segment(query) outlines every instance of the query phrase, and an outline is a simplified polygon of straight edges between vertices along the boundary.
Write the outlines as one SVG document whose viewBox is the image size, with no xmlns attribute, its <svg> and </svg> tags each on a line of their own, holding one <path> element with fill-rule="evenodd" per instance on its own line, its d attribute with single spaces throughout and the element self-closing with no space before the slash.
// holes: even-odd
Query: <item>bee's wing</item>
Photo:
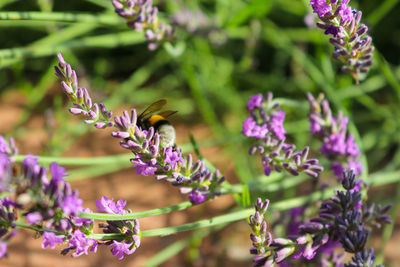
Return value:
<svg viewBox="0 0 400 267">
<path fill-rule="evenodd" d="M 168 111 L 164 111 L 157 114 L 161 116 L 165 118 L 166 118 L 178 112 L 179 111 L 166 110 Z"/>
<path fill-rule="evenodd" d="M 149 106 L 140 114 L 138 118 L 139 120 L 143 120 L 151 116 L 151 114 L 155 112 L 160 110 L 165 105 L 167 101 L 164 98 L 153 103 Z"/>
</svg>

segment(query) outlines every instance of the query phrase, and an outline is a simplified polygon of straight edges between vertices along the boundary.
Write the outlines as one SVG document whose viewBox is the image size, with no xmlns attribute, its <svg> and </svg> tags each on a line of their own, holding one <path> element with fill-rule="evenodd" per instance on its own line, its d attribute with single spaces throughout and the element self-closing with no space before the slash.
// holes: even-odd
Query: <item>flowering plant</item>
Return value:
<svg viewBox="0 0 400 267">
<path fill-rule="evenodd" d="M 12 47 L 0 48 L 0 68 L 14 66 L 0 73 L 0 84 L 11 86 L 0 95 L 0 261 L 13 266 L 19 239 L 34 236 L 42 248 L 88 261 L 107 250 L 124 264 L 158 266 L 187 247 L 184 265 L 215 265 L 216 257 L 230 265 L 279 266 L 378 266 L 392 259 L 383 254 L 391 233 L 397 231 L 389 213 L 395 213 L 399 197 L 391 188 L 375 188 L 399 182 L 398 161 L 400 155 L 397 136 L 400 92 L 396 71 L 392 71 L 389 62 L 393 62 L 378 39 L 383 32 L 376 25 L 393 4 L 386 0 L 378 10 L 352 1 L 351 5 L 373 11 L 362 19 L 362 12 L 350 6 L 350 0 L 275 1 L 273 5 L 260 1 L 182 1 L 121 0 L 66 2 L 37 1 L 38 11 L 13 11 L 19 4 L 9 0 L 1 3 L 0 20 L 6 20 L 7 30 L 0 34 Z M 103 184 L 87 180 L 77 183 L 73 181 L 111 173 L 127 167 L 120 181 L 108 176 Z M 165 248 L 164 237 L 184 231 L 194 231 Z M 160 111 L 153 104 L 166 104 L 166 99 L 153 101 L 165 97 L 179 114 L 169 119 L 176 111 Z M 332 50 L 332 57 L 340 62 L 342 71 L 350 74 L 337 74 L 327 50 Z M 92 156 L 101 151 L 102 157 L 76 157 L 87 145 Z M 381 249 L 376 250 L 375 236 L 379 229 L 383 230 Z M 15 26 L 29 28 L 26 34 L 11 36 Z M 32 39 L 44 37 L 22 47 L 18 40 Z M 182 143 L 184 131 L 190 131 L 190 144 Z M 71 5 L 73 12 L 55 12 Z M 110 155 L 114 148 L 127 154 Z M 308 28 L 298 26 L 306 17 Z M 167 220 L 149 218 L 166 214 Z M 50 61 L 30 59 L 51 56 Z M 152 103 L 142 114 L 141 105 Z M 368 29 L 374 29 L 374 45 Z M 211 250 L 203 249 L 200 245 L 213 245 Z M 188 209 L 183 217 L 174 213 Z M 380 90 L 387 84 L 395 90 Z M 151 243 L 150 236 L 163 241 Z M 95 193 L 93 197 L 87 195 L 88 189 Z M 214 150 L 202 148 L 219 145 Z M 158 206 L 147 210 L 146 204 Z M 188 120 L 198 115 L 198 121 Z M 147 259 L 150 250 L 155 255 Z M 69 152 L 75 157 L 64 157 Z"/>
</svg>

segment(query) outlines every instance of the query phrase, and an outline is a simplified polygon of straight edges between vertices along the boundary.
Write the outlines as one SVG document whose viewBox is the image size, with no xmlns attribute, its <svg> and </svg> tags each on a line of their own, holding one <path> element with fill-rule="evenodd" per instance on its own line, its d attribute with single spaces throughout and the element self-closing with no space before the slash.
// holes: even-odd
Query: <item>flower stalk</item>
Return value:
<svg viewBox="0 0 400 267">
<path fill-rule="evenodd" d="M 372 38 L 367 34 L 368 28 L 366 25 L 361 23 L 362 12 L 354 9 L 348 5 L 351 0 L 311 0 L 310 4 L 321 21 L 317 22 L 317 26 L 325 31 L 325 35 L 330 35 L 330 42 L 335 48 L 332 57 L 341 62 L 343 65 L 341 69 L 343 72 L 347 72 L 351 74 L 357 84 L 359 83 L 361 73 L 365 73 L 369 72 L 369 68 L 373 64 L 372 55 L 374 48 L 372 44 Z"/>
</svg>

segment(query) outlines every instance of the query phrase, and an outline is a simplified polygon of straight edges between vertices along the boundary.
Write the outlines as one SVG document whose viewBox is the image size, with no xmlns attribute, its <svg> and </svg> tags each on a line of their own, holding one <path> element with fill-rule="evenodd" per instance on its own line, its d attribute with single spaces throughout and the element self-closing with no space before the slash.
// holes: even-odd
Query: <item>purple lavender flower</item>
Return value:
<svg viewBox="0 0 400 267">
<path fill-rule="evenodd" d="M 267 124 L 259 125 L 258 126 L 256 122 L 250 115 L 243 123 L 243 129 L 242 133 L 246 136 L 248 137 L 263 138 L 267 135 L 269 131 L 267 127 Z"/>
<path fill-rule="evenodd" d="M 26 219 L 28 223 L 32 225 L 37 223 L 41 222 L 43 218 L 40 212 L 31 212 L 26 215 Z"/>
<path fill-rule="evenodd" d="M 0 259 L 6 256 L 7 256 L 7 243 L 2 241 L 0 241 Z"/>
<path fill-rule="evenodd" d="M 330 13 L 332 9 L 331 5 L 330 5 L 326 3 L 328 1 L 324 0 L 310 0 L 310 4 L 313 8 L 314 13 L 316 13 L 319 17 L 323 17 L 324 15 Z"/>
<path fill-rule="evenodd" d="M 332 161 L 331 168 L 337 178 L 342 179 L 343 172 L 347 169 L 354 169 L 356 176 L 362 172 L 362 165 L 359 158 L 360 152 L 358 145 L 354 142 L 354 137 L 348 133 L 347 126 L 348 122 L 348 118 L 339 113 L 337 117 L 333 116 L 327 100 L 324 100 L 323 94 L 320 94 L 316 100 L 309 92 L 307 96 L 310 106 L 311 111 L 309 115 L 311 128 L 309 132 L 316 135 L 323 143 L 321 147 L 321 153 Z"/>
<path fill-rule="evenodd" d="M 282 110 L 278 110 L 276 113 L 272 114 L 271 119 L 271 120 L 269 123 L 269 127 L 277 138 L 281 140 L 284 140 L 285 138 L 286 131 L 283 126 L 283 123 L 285 118 L 285 114 Z"/>
<path fill-rule="evenodd" d="M 84 218 L 82 218 L 75 216 L 73 216 L 71 217 L 75 226 L 80 227 L 84 226 L 85 225 L 91 225 L 93 224 L 93 220 Z M 92 211 L 88 208 L 84 208 L 80 211 L 83 212 L 85 212 L 88 213 Z"/>
<path fill-rule="evenodd" d="M 10 189 L 10 181 L 12 174 L 11 159 L 6 154 L 0 153 L 0 193 L 5 191 L 9 191 Z"/>
<path fill-rule="evenodd" d="M 189 195 L 189 199 L 192 203 L 199 204 L 205 202 L 207 198 L 207 194 L 202 193 L 200 190 L 193 190 Z"/>
<path fill-rule="evenodd" d="M 333 244 L 340 242 L 344 250 L 351 253 L 356 254 L 363 251 L 369 234 L 369 225 L 374 219 L 368 220 L 368 216 L 374 212 L 367 213 L 367 209 L 362 209 L 356 208 L 361 204 L 364 208 L 365 204 L 361 202 L 361 194 L 358 190 L 354 190 L 359 184 L 359 180 L 356 179 L 354 172 L 350 171 L 343 174 L 342 186 L 347 191 L 337 191 L 335 196 L 328 201 L 322 202 L 318 218 L 313 218 L 310 223 L 303 224 L 300 228 L 303 234 L 310 235 L 314 235 L 313 240 L 322 239 L 321 236 L 329 235 L 329 242 Z M 386 221 L 387 216 L 381 216 L 386 218 L 383 223 L 389 223 L 390 219 Z M 389 211 L 390 206 L 381 210 Z M 375 212 L 374 218 L 380 217 Z"/>
<path fill-rule="evenodd" d="M 65 197 L 62 204 L 61 205 L 63 212 L 68 215 L 74 216 L 81 212 L 83 203 L 82 199 L 78 198 L 78 193 L 79 192 L 75 191 L 71 194 L 66 196 Z"/>
<path fill-rule="evenodd" d="M 334 156 L 335 154 L 344 155 L 346 151 L 345 133 L 338 133 L 336 134 L 332 134 L 325 138 L 324 141 L 323 145 L 321 147 L 321 151 L 324 155 L 328 157 L 333 154 Z"/>
<path fill-rule="evenodd" d="M 14 155 L 18 154 L 18 150 L 15 145 L 15 141 L 11 136 L 8 143 L 2 135 L 0 135 L 0 154 L 6 154 L 10 157 L 12 157 Z"/>
<path fill-rule="evenodd" d="M 135 252 L 136 248 L 134 245 L 131 249 L 131 244 L 128 244 L 124 242 L 119 242 L 114 240 L 108 247 L 111 248 L 112 255 L 117 256 L 118 256 L 118 259 L 121 260 L 124 258 L 124 254 L 129 255 Z"/>
<path fill-rule="evenodd" d="M 0 258 L 7 256 L 7 243 L 10 238 L 17 234 L 17 231 L 13 230 L 16 227 L 15 220 L 16 222 L 15 209 L 21 207 L 13 201 L 8 198 L 9 197 L 5 197 L 0 199 Z"/>
<path fill-rule="evenodd" d="M 350 1 L 351 0 L 342 0 L 336 12 L 337 12 L 338 16 L 340 16 L 341 20 L 341 24 L 343 24 L 352 20 L 353 18 L 353 14 L 352 10 L 350 6 L 347 6 Z"/>
<path fill-rule="evenodd" d="M 382 218 L 376 226 L 380 227 L 382 224 L 389 223 L 390 219 L 385 214 L 390 208 L 390 206 L 378 208 L 375 212 L 373 206 L 365 208 L 364 202 L 362 210 L 356 208 L 359 204 L 361 200 L 361 193 L 354 189 L 359 183 L 353 172 L 344 172 L 342 184 L 345 191 L 337 191 L 335 196 L 329 200 L 322 203 L 319 212 L 319 217 L 314 218 L 300 225 L 299 232 L 295 235 L 288 238 L 272 238 L 272 234 L 267 231 L 267 223 L 264 217 L 268 205 L 268 201 L 262 202 L 260 198 L 255 205 L 255 214 L 249 217 L 250 225 L 253 232 L 250 236 L 253 243 L 250 253 L 256 255 L 254 259 L 254 266 L 271 266 L 275 263 L 279 263 L 290 257 L 297 259 L 303 258 L 309 260 L 313 260 L 318 253 L 322 253 L 329 254 L 333 260 L 342 266 L 343 256 L 337 256 L 333 257 L 334 250 L 340 244 L 345 251 L 356 255 L 349 264 L 354 264 L 357 262 L 370 263 L 372 258 L 365 250 L 365 246 L 371 227 L 378 218 Z M 364 265 L 347 265 L 345 266 L 365 266 Z M 298 210 L 293 210 L 294 214 L 297 214 Z"/>
<path fill-rule="evenodd" d="M 126 201 L 124 201 L 121 199 L 116 202 L 113 201 L 113 199 L 110 199 L 104 196 L 99 200 L 96 200 L 96 206 L 98 211 L 105 212 L 111 214 L 126 214 L 127 212 L 124 208 L 126 205 Z"/>
<path fill-rule="evenodd" d="M 78 192 L 71 189 L 71 187 L 68 182 L 64 181 L 64 177 L 66 176 L 65 169 L 54 162 L 50 164 L 49 171 L 38 163 L 38 159 L 33 156 L 29 155 L 23 160 L 21 168 L 14 168 L 15 176 L 19 179 L 14 179 L 14 183 L 9 192 L 10 197 L 17 199 L 17 203 L 7 197 L 0 199 L 0 257 L 5 256 L 7 251 L 7 243 L 10 238 L 14 236 L 18 231 L 12 230 L 17 227 L 16 220 L 16 214 L 20 214 L 28 223 L 39 227 L 42 225 L 46 228 L 43 233 L 42 248 L 50 247 L 51 249 L 55 249 L 55 244 L 66 242 L 70 245 L 61 252 L 65 254 L 72 250 L 75 257 L 86 254 L 90 251 L 96 252 L 98 244 L 95 239 L 87 239 L 86 234 L 92 233 L 93 225 L 93 220 L 76 217 L 81 211 L 90 212 L 90 210 L 82 208 L 82 201 L 78 196 Z M 126 236 L 126 242 L 133 246 L 138 247 L 140 243 L 139 233 L 140 233 L 138 221 L 123 221 L 119 234 Z M 13 143 L 4 145 L 3 139 L 0 138 L 0 158 L 7 157 L 11 157 L 16 150 Z M 108 204 L 116 211 L 122 214 L 127 213 L 123 209 L 127 202 L 121 200 L 116 203 Z M 12 167 L 12 159 L 8 158 L 7 164 Z M 60 66 L 66 66 L 64 61 L 60 61 Z"/>
<path fill-rule="evenodd" d="M 51 247 L 49 248 L 54 249 L 55 248 L 55 244 L 59 244 L 63 243 L 64 239 L 64 236 L 57 236 L 55 233 L 51 232 L 44 232 L 43 235 L 42 243 L 41 247 L 44 249 L 47 247 Z"/>
<path fill-rule="evenodd" d="M 77 76 L 75 70 L 72 69 L 70 65 L 66 63 L 64 59 L 60 53 L 57 54 L 59 62 L 58 66 L 55 66 L 55 71 L 56 75 L 61 81 L 61 85 L 65 93 L 73 104 L 75 108 L 70 108 L 69 112 L 75 115 L 80 115 L 84 117 L 87 124 L 93 124 L 97 128 L 104 128 L 114 126 L 113 122 L 111 121 L 112 115 L 112 111 L 107 111 L 107 110 L 104 104 L 93 103 L 93 102 L 86 88 L 79 88 Z"/>
<path fill-rule="evenodd" d="M 374 251 L 372 248 L 369 250 L 365 249 L 362 251 L 355 254 L 352 258 L 350 262 L 344 265 L 344 267 L 357 267 L 359 266 L 372 267 L 374 266 L 375 258 Z M 375 267 L 383 267 L 383 265 L 378 265 Z"/>
<path fill-rule="evenodd" d="M 360 24 L 362 14 L 361 11 L 354 10 L 348 5 L 350 0 L 333 1 L 319 0 L 310 0 L 310 4 L 321 21 L 317 23 L 318 28 L 325 30 L 325 34 L 334 36 L 329 41 L 335 46 L 335 50 L 331 56 L 343 63 L 342 72 L 350 72 L 357 84 L 360 78 L 359 73 L 368 73 L 369 67 L 373 64 L 372 57 L 372 53 L 375 49 L 372 45 L 372 38 L 367 35 L 368 27 L 364 24 Z"/>
<path fill-rule="evenodd" d="M 107 221 L 107 225 L 106 223 L 99 226 L 103 228 L 103 233 L 115 233 L 124 235 L 123 240 L 117 240 L 109 241 L 105 243 L 110 248 L 113 255 L 118 257 L 120 260 L 124 258 L 124 254 L 129 255 L 133 253 L 140 245 L 140 228 L 139 221 L 136 219 L 132 221 L 125 220 L 121 221 Z"/>
<path fill-rule="evenodd" d="M 97 241 L 94 239 L 87 239 L 84 233 L 77 229 L 73 234 L 72 238 L 69 241 L 70 247 L 74 249 L 75 249 L 75 251 L 72 255 L 73 257 L 77 257 L 83 255 L 83 254 L 88 255 L 88 251 L 95 252 L 97 251 Z"/>
<path fill-rule="evenodd" d="M 118 129 L 112 133 L 113 137 L 122 139 L 120 143 L 122 147 L 131 151 L 134 156 L 131 161 L 136 169 L 137 173 L 145 176 L 152 175 L 156 175 L 157 180 L 165 180 L 176 186 L 181 188 L 181 193 L 189 194 L 193 192 L 191 199 L 197 204 L 220 195 L 220 185 L 224 182 L 225 178 L 221 175 L 219 171 L 211 172 L 202 161 L 193 162 L 191 154 L 183 158 L 180 148 L 163 147 L 160 134 L 156 132 L 153 127 L 146 129 L 142 129 L 138 123 L 137 113 L 135 109 L 123 112 L 122 116 L 115 116 L 114 120 L 111 124 L 112 116 L 111 112 L 107 112 L 104 105 L 100 104 L 100 110 L 103 115 L 102 121 L 108 124 L 106 126 L 113 126 Z M 59 53 L 59 63 L 56 67 L 56 75 L 63 81 L 62 86 L 73 104 L 83 111 L 73 111 L 87 117 L 90 115 L 90 107 L 94 106 L 86 89 L 79 90 L 77 83 L 76 74 Z M 136 16 L 132 13 L 123 13 L 128 4 L 132 11 L 138 2 L 134 1 L 114 1 L 114 6 L 121 9 L 121 12 L 127 16 Z M 280 127 L 282 119 L 282 114 L 277 113 L 275 120 L 271 124 L 277 134 L 282 134 L 282 130 Z M 58 187 L 55 185 L 48 189 L 53 192 Z M 98 117 L 94 116 L 92 120 L 100 120 Z M 199 194 L 200 191 L 200 197 L 193 198 Z M 144 4 L 143 0 L 140 4 Z M 62 174 L 62 170 L 58 171 Z"/>
<path fill-rule="evenodd" d="M 246 136 L 251 138 L 255 138 L 255 143 L 250 149 L 250 154 L 260 153 L 265 175 L 269 176 L 272 170 L 279 171 L 283 169 L 294 175 L 298 175 L 301 171 L 313 177 L 318 177 L 323 168 L 318 165 L 318 159 L 308 159 L 309 148 L 307 147 L 302 151 L 295 151 L 295 146 L 290 144 L 285 143 L 285 136 L 286 132 L 283 126 L 285 117 L 285 113 L 279 109 L 279 105 L 273 103 L 272 97 L 272 93 L 268 93 L 265 97 L 258 95 L 251 97 L 248 104 L 248 108 L 251 113 L 249 117 L 244 121 L 242 133 Z"/>
<path fill-rule="evenodd" d="M 156 164 L 156 160 L 152 160 L 147 162 L 144 162 L 137 158 L 133 163 L 133 167 L 136 168 L 136 173 L 140 175 L 147 176 L 154 175 L 159 168 L 158 164 L 157 166 Z"/>
<path fill-rule="evenodd" d="M 164 149 L 164 162 L 169 165 L 171 169 L 175 169 L 178 167 L 178 163 L 180 167 L 183 163 L 184 165 L 184 159 L 183 159 L 181 154 L 180 151 L 173 151 L 175 150 L 171 147 L 169 147 Z"/>
<path fill-rule="evenodd" d="M 60 166 L 55 162 L 52 162 L 50 165 L 50 172 L 52 176 L 52 179 L 58 182 L 59 181 L 63 181 L 64 179 L 67 175 L 64 167 Z"/>
<path fill-rule="evenodd" d="M 128 26 L 137 31 L 143 32 L 148 42 L 148 46 L 149 50 L 155 50 L 159 45 L 169 41 L 173 41 L 174 39 L 173 34 L 174 36 L 175 29 L 170 26 L 163 23 L 158 23 L 158 9 L 152 5 L 152 0 L 113 0 L 112 3 L 115 8 L 115 12 L 126 20 Z"/>
<path fill-rule="evenodd" d="M 247 105 L 247 109 L 250 111 L 254 110 L 256 108 L 261 108 L 263 104 L 264 99 L 262 94 L 257 94 L 252 96 L 251 96 Z"/>
<path fill-rule="evenodd" d="M 299 227 L 301 223 L 301 217 L 304 213 L 306 208 L 305 206 L 302 206 L 298 207 L 291 209 L 288 213 L 290 220 L 287 227 L 287 232 L 289 237 L 294 236 L 299 234 Z"/>
</svg>

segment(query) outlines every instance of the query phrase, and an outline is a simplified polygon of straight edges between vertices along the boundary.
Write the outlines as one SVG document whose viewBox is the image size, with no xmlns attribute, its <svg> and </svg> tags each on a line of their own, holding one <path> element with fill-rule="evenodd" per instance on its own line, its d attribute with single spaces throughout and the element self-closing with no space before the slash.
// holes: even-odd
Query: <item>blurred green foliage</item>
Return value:
<svg viewBox="0 0 400 267">
<path fill-rule="evenodd" d="M 226 0 L 184 1 L 156 1 L 164 20 L 168 20 L 186 8 L 203 13 L 204 24 L 194 14 L 192 20 L 198 20 L 196 31 L 189 32 L 182 24 L 177 31 L 178 41 L 165 49 L 161 48 L 154 52 L 148 51 L 142 35 L 126 27 L 123 20 L 114 14 L 110 1 L 62 1 L 40 0 L 21 1 L 3 0 L 0 4 L 0 37 L 3 41 L 0 45 L 0 91 L 18 90 L 27 96 L 28 102 L 25 115 L 13 134 L 23 133 L 23 125 L 33 110 L 43 112 L 51 106 L 61 105 L 62 94 L 56 94 L 50 102 L 46 97 L 55 85 L 55 78 L 52 72 L 56 52 L 62 52 L 74 66 L 78 68 L 80 78 L 90 89 L 99 91 L 99 98 L 112 107 L 125 104 L 141 107 L 159 98 L 167 98 L 171 106 L 179 110 L 180 117 L 187 125 L 197 113 L 201 115 L 195 123 L 206 122 L 213 130 L 216 136 L 232 136 L 232 142 L 236 144 L 241 121 L 244 117 L 244 107 L 248 96 L 255 93 L 273 91 L 276 97 L 296 99 L 295 107 L 287 107 L 287 128 L 300 147 L 311 141 L 305 134 L 308 130 L 304 93 L 308 91 L 313 93 L 324 92 L 335 105 L 334 109 L 342 108 L 357 126 L 372 169 L 376 170 L 383 167 L 394 168 L 400 155 L 398 151 L 400 120 L 398 102 L 400 95 L 399 41 L 398 26 L 400 21 L 395 15 L 399 8 L 397 1 L 387 0 L 378 4 L 374 1 L 352 1 L 352 6 L 364 11 L 363 22 L 369 25 L 377 50 L 375 59 L 376 63 L 366 79 L 359 85 L 355 85 L 349 76 L 338 71 L 339 65 L 330 58 L 332 47 L 320 29 L 306 27 L 305 18 L 311 11 L 306 1 L 278 0 L 230 1 Z M 64 134 L 54 134 L 49 144 L 56 147 L 64 143 L 63 147 L 47 150 L 59 155 L 70 143 L 61 142 L 64 136 L 79 136 L 85 132 L 85 127 L 65 127 L 61 124 L 57 131 Z M 66 116 L 54 109 L 55 116 Z M 245 161 L 240 155 L 236 162 Z"/>
</svg>

